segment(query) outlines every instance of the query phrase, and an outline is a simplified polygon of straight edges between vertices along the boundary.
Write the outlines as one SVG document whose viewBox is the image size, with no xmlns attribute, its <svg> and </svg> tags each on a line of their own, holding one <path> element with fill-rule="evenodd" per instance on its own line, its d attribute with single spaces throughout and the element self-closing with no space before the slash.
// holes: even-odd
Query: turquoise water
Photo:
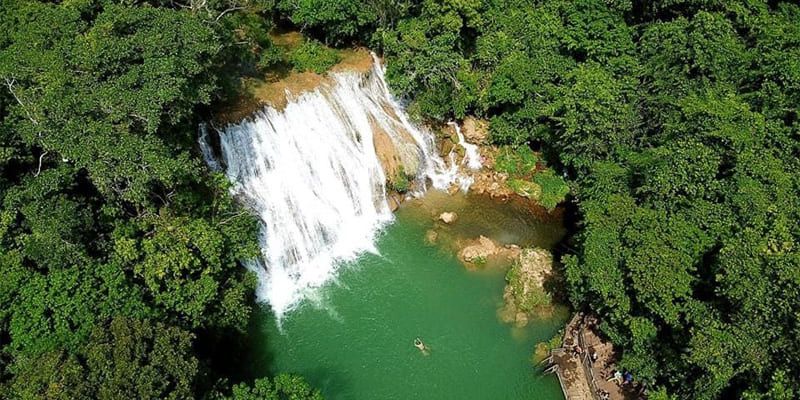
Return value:
<svg viewBox="0 0 800 400">
<path fill-rule="evenodd" d="M 439 229 L 457 231 L 460 224 L 472 236 L 476 223 L 467 213 L 451 226 L 434 224 L 430 207 L 408 206 L 399 211 L 395 222 L 386 228 L 377 243 L 380 255 L 366 254 L 356 263 L 342 267 L 338 279 L 281 321 L 281 327 L 268 312 L 262 311 L 254 321 L 251 336 L 254 340 L 248 362 L 259 374 L 294 372 L 306 376 L 311 384 L 321 389 L 327 400 L 425 399 L 563 399 L 557 380 L 551 375 L 545 376 L 530 362 L 535 344 L 553 336 L 563 324 L 565 316 L 535 321 L 524 328 L 514 328 L 499 321 L 496 312 L 502 303 L 504 269 L 466 271 L 448 247 L 426 243 L 425 233 L 436 225 Z M 561 228 L 550 225 L 517 226 L 492 215 L 498 210 L 490 206 L 485 212 L 475 212 L 476 219 L 490 217 L 495 235 L 512 236 L 513 232 L 503 232 L 502 226 L 526 230 L 525 235 L 533 242 L 552 245 Z M 427 357 L 412 345 L 415 337 L 420 337 L 431 350 Z"/>
</svg>

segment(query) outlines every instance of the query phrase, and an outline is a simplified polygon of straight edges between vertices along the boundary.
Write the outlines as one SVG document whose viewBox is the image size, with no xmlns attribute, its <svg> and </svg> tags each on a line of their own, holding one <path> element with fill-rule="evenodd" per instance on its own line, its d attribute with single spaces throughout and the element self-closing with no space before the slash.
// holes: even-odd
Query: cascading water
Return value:
<svg viewBox="0 0 800 400">
<path fill-rule="evenodd" d="M 463 135 L 460 127 L 457 123 L 453 122 L 449 122 L 448 124 L 454 127 L 456 133 L 459 140 L 459 145 L 465 150 L 465 155 L 462 162 L 466 163 L 469 169 L 475 170 L 480 169 L 482 165 L 480 156 L 478 146 L 474 144 L 468 143 Z"/>
<path fill-rule="evenodd" d="M 378 230 L 392 218 L 386 199 L 384 172 L 375 151 L 373 140 L 376 130 L 387 133 L 403 158 L 415 161 L 417 181 L 423 192 L 428 180 L 434 188 L 445 189 L 454 183 L 466 190 L 472 180 L 460 174 L 453 153 L 448 164 L 437 155 L 433 136 L 429 131 L 411 124 L 403 110 L 389 92 L 380 63 L 375 58 L 371 74 L 337 73 L 331 75 L 331 82 L 289 101 L 284 110 L 267 107 L 248 120 L 229 126 L 220 133 L 221 164 L 214 156 L 207 140 L 207 133 L 201 125 L 200 147 L 208 164 L 214 169 L 224 164 L 227 176 L 234 184 L 231 192 L 258 214 L 262 224 L 261 237 L 262 257 L 248 264 L 259 277 L 258 298 L 269 303 L 278 317 L 295 307 L 304 296 L 333 278 L 338 263 L 355 259 L 363 251 L 374 251 L 373 242 Z"/>
</svg>

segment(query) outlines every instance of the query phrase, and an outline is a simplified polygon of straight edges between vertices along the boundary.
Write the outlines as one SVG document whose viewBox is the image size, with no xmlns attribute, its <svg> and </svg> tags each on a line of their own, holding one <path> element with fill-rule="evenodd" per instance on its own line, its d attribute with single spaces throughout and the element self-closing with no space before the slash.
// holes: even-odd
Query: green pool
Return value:
<svg viewBox="0 0 800 400">
<path fill-rule="evenodd" d="M 463 197 L 445 200 L 433 196 L 430 201 L 404 206 L 377 241 L 380 255 L 366 254 L 356 263 L 342 267 L 337 280 L 278 323 L 265 309 L 257 315 L 252 326 L 252 343 L 247 362 L 256 374 L 295 372 L 303 375 L 330 400 L 428 399 L 563 399 L 557 380 L 553 375 L 544 376 L 532 365 L 531 358 L 535 344 L 551 338 L 565 322 L 565 313 L 531 323 L 526 328 L 514 328 L 499 321 L 496 312 L 502 302 L 504 270 L 490 268 L 480 271 L 466 271 L 443 238 L 437 246 L 426 242 L 426 232 L 435 226 L 450 243 L 465 235 L 471 236 L 481 232 L 499 241 L 512 240 L 544 246 L 551 246 L 562 233 L 560 224 L 535 222 L 499 205 Z M 457 222 L 448 226 L 435 222 L 432 216 L 444 209 L 460 212 Z M 421 337 L 432 351 L 426 356 L 413 346 L 414 337 Z"/>
</svg>

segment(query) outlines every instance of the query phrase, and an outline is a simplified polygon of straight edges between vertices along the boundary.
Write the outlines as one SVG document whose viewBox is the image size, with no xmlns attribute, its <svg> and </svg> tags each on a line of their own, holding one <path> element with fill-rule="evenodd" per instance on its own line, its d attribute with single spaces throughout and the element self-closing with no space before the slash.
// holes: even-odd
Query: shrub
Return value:
<svg viewBox="0 0 800 400">
<path fill-rule="evenodd" d="M 401 164 L 395 174 L 387 179 L 387 185 L 389 189 L 395 191 L 399 193 L 403 193 L 407 192 L 410 188 L 411 182 L 402 165 Z"/>
<path fill-rule="evenodd" d="M 302 72 L 312 71 L 319 74 L 323 73 L 339 62 L 341 58 L 339 54 L 333 49 L 327 47 L 319 42 L 311 40 L 307 40 L 290 53 L 289 60 L 295 70 Z"/>
<path fill-rule="evenodd" d="M 554 209 L 558 204 L 564 200 L 570 189 L 565 180 L 561 177 L 557 175 L 551 170 L 547 169 L 538 173 L 534 176 L 534 182 L 539 186 L 541 193 L 539 200 L 540 204 L 549 210 Z"/>
<path fill-rule="evenodd" d="M 532 151 L 529 147 L 525 146 L 516 147 L 502 146 L 495 160 L 495 170 L 506 173 L 512 176 L 520 177 L 529 175 L 535 172 L 537 165 L 540 161 L 538 155 Z"/>
</svg>

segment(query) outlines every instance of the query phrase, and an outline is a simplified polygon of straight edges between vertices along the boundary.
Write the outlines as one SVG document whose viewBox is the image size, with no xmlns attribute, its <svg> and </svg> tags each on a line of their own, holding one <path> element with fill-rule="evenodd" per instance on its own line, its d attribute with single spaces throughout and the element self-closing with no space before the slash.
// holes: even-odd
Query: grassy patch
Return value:
<svg viewBox="0 0 800 400">
<path fill-rule="evenodd" d="M 539 156 L 526 146 L 515 147 L 505 146 L 500 149 L 495 161 L 495 170 L 506 173 L 511 176 L 522 177 L 529 176 L 534 173 L 540 160 Z"/>
<path fill-rule="evenodd" d="M 541 197 L 542 191 L 541 187 L 537 184 L 523 179 L 512 178 L 507 181 L 509 186 L 513 191 L 519 195 L 538 201 Z"/>
<path fill-rule="evenodd" d="M 495 170 L 509 175 L 508 186 L 519 195 L 537 201 L 548 210 L 554 209 L 558 204 L 564 200 L 569 192 L 569 187 L 564 179 L 554 173 L 552 169 L 548 169 L 537 153 L 526 146 L 513 147 L 505 146 L 500 149 L 495 161 Z"/>
<path fill-rule="evenodd" d="M 560 202 L 564 201 L 570 189 L 565 180 L 561 177 L 557 175 L 551 170 L 547 169 L 548 170 L 541 171 L 534 176 L 534 182 L 540 187 L 541 195 L 538 200 L 542 206 L 550 210 L 554 209 Z"/>
<path fill-rule="evenodd" d="M 387 180 L 387 185 L 390 190 L 395 191 L 399 193 L 405 193 L 410 189 L 411 181 L 404 169 L 402 165 L 400 165 L 399 168 L 394 175 L 389 177 Z"/>
<path fill-rule="evenodd" d="M 517 308 L 521 311 L 526 312 L 530 312 L 539 307 L 552 304 L 552 298 L 541 288 L 537 287 L 533 287 L 529 289 L 528 293 L 525 293 L 525 278 L 520 272 L 521 265 L 516 261 L 506 274 L 506 279 L 511 288 L 512 292 L 516 301 Z"/>
<path fill-rule="evenodd" d="M 333 49 L 327 47 L 321 43 L 313 40 L 305 40 L 301 45 L 291 51 L 289 55 L 289 61 L 294 69 L 300 72 L 305 72 L 312 71 L 319 74 L 323 73 L 338 63 L 341 59 L 340 55 Z"/>
</svg>

